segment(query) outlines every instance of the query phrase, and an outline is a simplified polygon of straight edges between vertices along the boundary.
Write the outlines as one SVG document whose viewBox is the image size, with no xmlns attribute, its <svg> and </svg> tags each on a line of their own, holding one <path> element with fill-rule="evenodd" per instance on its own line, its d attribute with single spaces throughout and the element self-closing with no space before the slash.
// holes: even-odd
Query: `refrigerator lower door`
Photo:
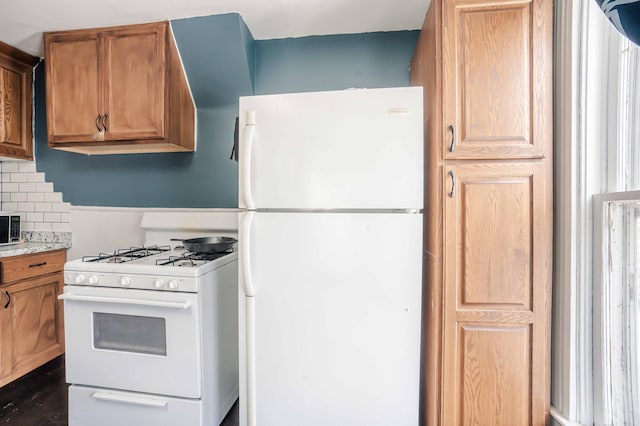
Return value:
<svg viewBox="0 0 640 426">
<path fill-rule="evenodd" d="M 240 306 L 241 316 L 241 425 L 274 426 L 378 425 L 415 426 L 418 420 L 421 289 L 422 214 L 352 213 L 258 213 L 248 212 L 241 223 L 241 291 Z M 246 279 L 251 283 L 252 297 L 246 297 Z M 243 270 L 242 259 L 248 259 L 250 263 Z"/>
</svg>

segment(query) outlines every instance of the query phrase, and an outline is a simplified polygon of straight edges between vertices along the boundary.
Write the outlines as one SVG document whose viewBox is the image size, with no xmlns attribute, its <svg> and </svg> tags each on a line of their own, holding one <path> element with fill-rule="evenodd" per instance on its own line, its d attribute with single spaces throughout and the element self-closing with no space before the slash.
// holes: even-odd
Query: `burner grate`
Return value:
<svg viewBox="0 0 640 426">
<path fill-rule="evenodd" d="M 192 267 L 197 266 L 224 256 L 233 252 L 233 248 L 225 252 L 207 253 L 186 252 L 179 256 L 170 256 L 167 258 L 157 260 L 156 265 L 160 266 L 162 265 L 175 266 Z"/>
<path fill-rule="evenodd" d="M 116 250 L 112 253 L 102 253 L 92 256 L 86 256 L 82 257 L 82 262 L 93 262 L 116 263 L 122 263 L 150 256 L 171 250 L 171 247 L 167 245 L 163 246 L 154 245 L 147 247 L 131 247 L 127 249 L 120 249 Z"/>
</svg>

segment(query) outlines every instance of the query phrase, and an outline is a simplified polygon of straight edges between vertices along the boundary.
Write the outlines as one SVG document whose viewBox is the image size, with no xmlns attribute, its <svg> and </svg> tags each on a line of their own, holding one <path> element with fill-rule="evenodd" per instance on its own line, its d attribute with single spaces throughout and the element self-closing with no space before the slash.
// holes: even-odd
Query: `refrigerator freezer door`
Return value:
<svg viewBox="0 0 640 426">
<path fill-rule="evenodd" d="M 272 426 L 380 425 L 415 426 L 418 420 L 421 288 L 422 214 L 362 213 L 315 213 L 255 212 L 249 229 L 240 228 L 241 233 L 250 232 L 240 250 L 250 250 L 251 263 L 242 275 L 251 274 L 254 297 L 241 297 L 240 304 L 241 318 L 241 411 L 253 406 L 251 413 L 241 412 L 241 425 Z M 245 287 L 240 283 L 241 296 Z"/>
<path fill-rule="evenodd" d="M 240 167 L 239 204 L 241 208 L 258 209 L 423 209 L 423 140 L 422 87 L 406 87 L 389 89 L 367 89 L 245 97 L 240 98 Z"/>
</svg>

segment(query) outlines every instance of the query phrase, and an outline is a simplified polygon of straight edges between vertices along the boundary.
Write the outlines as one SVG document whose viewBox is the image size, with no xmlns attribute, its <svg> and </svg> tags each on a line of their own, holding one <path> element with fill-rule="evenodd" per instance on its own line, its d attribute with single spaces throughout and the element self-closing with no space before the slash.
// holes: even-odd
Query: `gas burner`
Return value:
<svg viewBox="0 0 640 426">
<path fill-rule="evenodd" d="M 233 248 L 223 252 L 208 252 L 203 253 L 197 252 L 187 252 L 186 254 L 190 259 L 199 260 L 207 260 L 205 261 L 213 260 L 231 253 L 233 253 Z"/>
<path fill-rule="evenodd" d="M 156 265 L 160 266 L 165 265 L 171 266 L 190 267 L 198 266 L 234 252 L 231 248 L 230 250 L 223 252 L 207 253 L 185 252 L 180 256 L 170 256 L 167 258 L 156 260 Z"/>
<path fill-rule="evenodd" d="M 81 261 L 86 262 L 111 263 L 122 263 L 157 254 L 171 250 L 170 246 L 161 246 L 153 245 L 155 246 L 143 247 L 131 247 L 127 249 L 119 249 L 111 253 L 101 253 L 96 256 L 84 256 Z"/>
</svg>

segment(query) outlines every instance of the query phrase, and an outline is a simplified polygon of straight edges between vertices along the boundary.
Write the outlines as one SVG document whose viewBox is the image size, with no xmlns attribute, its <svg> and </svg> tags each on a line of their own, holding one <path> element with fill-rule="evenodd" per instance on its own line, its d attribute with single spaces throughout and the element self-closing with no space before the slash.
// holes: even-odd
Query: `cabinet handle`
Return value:
<svg viewBox="0 0 640 426">
<path fill-rule="evenodd" d="M 5 291 L 4 293 L 7 298 L 7 301 L 5 305 L 4 304 L 4 309 L 7 309 L 9 306 L 11 302 L 11 297 L 8 291 Z"/>
<path fill-rule="evenodd" d="M 108 131 L 107 124 L 108 113 L 105 113 L 103 117 L 102 118 L 102 126 L 104 130 L 104 131 Z"/>
<path fill-rule="evenodd" d="M 35 264 L 31 264 L 30 263 L 29 268 L 33 268 L 43 266 L 47 264 L 46 260 L 45 262 L 43 262 Z"/>
<path fill-rule="evenodd" d="M 454 197 L 455 185 L 455 179 L 453 171 L 450 171 L 449 174 L 451 178 L 451 190 L 449 194 L 449 195 L 452 199 Z"/>
<path fill-rule="evenodd" d="M 449 151 L 452 152 L 454 151 L 455 133 L 453 124 L 448 126 L 448 127 L 451 133 L 451 140 L 449 148 Z"/>
<path fill-rule="evenodd" d="M 98 115 L 95 122 L 97 128 L 99 132 L 102 132 L 102 128 L 101 130 L 100 125 L 101 114 L 98 114 Z"/>
</svg>

